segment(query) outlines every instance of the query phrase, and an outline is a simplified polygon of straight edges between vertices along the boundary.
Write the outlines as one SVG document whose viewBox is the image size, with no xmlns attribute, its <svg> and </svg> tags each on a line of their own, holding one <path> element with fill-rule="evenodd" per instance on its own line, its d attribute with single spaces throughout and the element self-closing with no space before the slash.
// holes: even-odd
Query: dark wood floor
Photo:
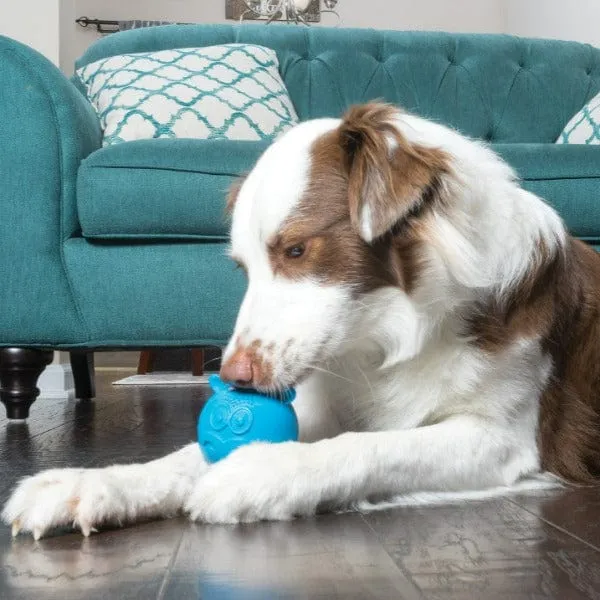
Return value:
<svg viewBox="0 0 600 600">
<path fill-rule="evenodd" d="M 99 533 L 86 540 L 78 532 L 44 539 L 37 543 L 25 535 L 11 542 L 9 529 L 0 526 L 0 599 L 160 598 L 169 599 L 268 600 L 277 598 L 406 599 L 421 598 L 507 600 L 554 598 L 561 599 L 600 598 L 600 491 L 582 490 L 465 503 L 457 506 L 405 508 L 362 514 L 331 515 L 288 523 L 268 523 L 235 527 L 207 526 L 190 523 L 183 518 Z M 0 500 L 4 501 L 16 479 L 44 468 L 64 466 L 99 466 L 118 461 L 153 459 L 194 439 L 196 418 L 205 397 L 202 388 L 115 388 L 109 384 L 118 374 L 100 376 L 98 399 L 92 404 L 35 402 L 28 425 L 0 422 Z"/>
</svg>

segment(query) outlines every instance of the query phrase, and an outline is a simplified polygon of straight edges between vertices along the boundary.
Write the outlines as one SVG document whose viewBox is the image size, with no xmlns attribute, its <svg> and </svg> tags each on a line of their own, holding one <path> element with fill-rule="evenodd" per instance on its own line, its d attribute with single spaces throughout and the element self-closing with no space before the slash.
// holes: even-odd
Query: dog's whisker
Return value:
<svg viewBox="0 0 600 600">
<path fill-rule="evenodd" d="M 208 365 L 218 361 L 222 359 L 221 358 L 219 355 L 218 357 L 216 357 L 204 362 L 204 366 L 206 367 Z"/>
<path fill-rule="evenodd" d="M 356 365 L 355 363 L 356 368 L 363 377 L 366 382 L 370 392 L 373 396 L 373 390 L 371 382 L 364 371 L 357 362 Z"/>
<path fill-rule="evenodd" d="M 348 382 L 350 383 L 354 383 L 353 380 L 352 380 L 332 371 L 319 367 L 315 365 L 308 364 L 304 367 L 326 374 L 331 375 L 338 378 Z"/>
</svg>

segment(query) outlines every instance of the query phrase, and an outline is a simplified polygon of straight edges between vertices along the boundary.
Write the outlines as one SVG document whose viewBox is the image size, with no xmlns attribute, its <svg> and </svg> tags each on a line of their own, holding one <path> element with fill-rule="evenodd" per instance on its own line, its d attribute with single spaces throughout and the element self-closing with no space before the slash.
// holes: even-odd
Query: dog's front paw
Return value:
<svg viewBox="0 0 600 600">
<path fill-rule="evenodd" d="M 72 526 L 80 528 L 84 536 L 88 536 L 98 525 L 108 522 L 119 522 L 126 518 L 126 504 L 117 486 L 112 484 L 109 472 L 102 469 L 55 469 L 45 471 L 20 481 L 2 511 L 2 520 L 12 527 L 13 537 L 21 531 L 31 532 L 36 540 L 53 528 L 65 526 Z"/>
<path fill-rule="evenodd" d="M 310 466 L 310 456 L 306 445 L 294 442 L 276 444 L 259 443 L 241 447 L 225 459 L 211 467 L 205 475 L 200 478 L 186 504 L 185 509 L 192 519 L 209 523 L 234 523 L 264 520 L 288 520 L 297 516 L 314 514 L 319 500 L 317 481 Z"/>
</svg>

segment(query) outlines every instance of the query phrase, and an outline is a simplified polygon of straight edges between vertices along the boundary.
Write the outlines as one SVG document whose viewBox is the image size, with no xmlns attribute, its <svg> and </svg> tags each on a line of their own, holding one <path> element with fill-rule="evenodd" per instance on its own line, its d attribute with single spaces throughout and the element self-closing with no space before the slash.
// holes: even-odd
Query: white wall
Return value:
<svg viewBox="0 0 600 600">
<path fill-rule="evenodd" d="M 59 65 L 68 75 L 72 74 L 74 61 L 73 57 L 73 53 L 76 46 L 76 40 L 78 25 L 74 22 L 78 15 L 77 12 L 76 0 L 60 0 L 59 29 L 60 40 L 59 51 Z"/>
<path fill-rule="evenodd" d="M 442 30 L 456 32 L 501 32 L 503 27 L 503 0 L 353 0 L 340 0 L 338 5 L 343 27 L 368 27 L 407 30 L 417 29 L 426 30 Z M 335 24 L 335 18 L 324 14 L 324 24 Z"/>
<path fill-rule="evenodd" d="M 394 29 L 426 29 L 469 32 L 502 32 L 504 24 L 503 0 L 380 0 L 340 0 L 338 7 L 342 26 L 353 27 L 368 27 Z M 225 0 L 75 0 L 77 16 L 106 19 L 143 19 L 206 23 L 231 22 L 225 20 Z M 62 63 L 64 69 L 82 54 L 90 43 L 99 37 L 95 31 L 78 28 Z M 322 25 L 336 25 L 338 20 L 332 15 L 323 15 Z"/>
<path fill-rule="evenodd" d="M 46 56 L 56 64 L 59 64 L 59 22 L 60 0 L 0 0 L 0 34 L 11 37 L 31 46 Z"/>
<path fill-rule="evenodd" d="M 600 0 L 505 0 L 505 30 L 509 33 L 522 36 L 533 37 L 552 38 L 585 42 L 600 46 Z"/>
<path fill-rule="evenodd" d="M 342 18 L 342 25 L 396 29 L 443 29 L 451 31 L 481 31 L 493 32 L 502 30 L 503 8 L 504 0 L 394 0 L 339 0 L 338 11 Z M 78 13 L 91 17 L 110 19 L 148 19 L 199 22 L 225 22 L 225 0 L 75 0 Z M 334 25 L 337 21 L 333 15 L 323 15 L 323 25 Z"/>
<path fill-rule="evenodd" d="M 127 20 L 134 19 L 208 23 L 227 22 L 224 17 L 225 13 L 225 0 L 74 0 L 77 16 L 110 20 Z M 72 65 L 77 57 L 79 57 L 92 42 L 100 37 L 93 28 L 84 29 L 77 25 L 73 38 L 65 52 L 62 68 L 66 70 L 68 65 Z"/>
<path fill-rule="evenodd" d="M 339 0 L 339 10 L 343 26 L 407 29 L 440 30 L 470 32 L 503 32 L 522 36 L 570 39 L 591 43 L 600 46 L 600 0 Z M 106 19 L 150 19 L 206 23 L 224 22 L 225 0 L 0 0 L 0 32 L 30 44 L 45 54 L 70 74 L 75 59 L 99 36 L 93 29 L 85 30 L 75 24 L 73 19 L 82 15 Z M 337 21 L 330 15 L 324 15 L 322 25 L 334 25 Z"/>
</svg>

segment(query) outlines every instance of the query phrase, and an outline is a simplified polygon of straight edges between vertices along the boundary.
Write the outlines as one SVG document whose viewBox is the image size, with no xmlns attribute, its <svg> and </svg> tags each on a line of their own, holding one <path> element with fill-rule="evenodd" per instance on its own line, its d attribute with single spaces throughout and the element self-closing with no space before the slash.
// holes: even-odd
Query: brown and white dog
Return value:
<svg viewBox="0 0 600 600">
<path fill-rule="evenodd" d="M 417 493 L 460 495 L 469 491 L 498 493 L 519 485 L 537 487 L 552 479 L 593 484 L 600 480 L 600 256 L 568 235 L 558 215 L 539 198 L 521 189 L 512 170 L 485 145 L 468 139 L 450 129 L 379 103 L 354 107 L 341 119 L 319 119 L 296 126 L 269 148 L 230 200 L 233 218 L 231 256 L 247 271 L 249 283 L 231 342 L 225 352 L 222 377 L 268 390 L 295 385 L 302 442 L 244 446 L 216 465 L 205 465 L 196 442 L 153 463 L 93 469 L 50 470 L 21 481 L 3 510 L 4 521 L 38 538 L 54 526 L 76 523 L 85 535 L 102 523 L 164 517 L 183 511 L 196 520 L 222 523 L 287 518 L 374 500 L 423 500 Z"/>
</svg>

